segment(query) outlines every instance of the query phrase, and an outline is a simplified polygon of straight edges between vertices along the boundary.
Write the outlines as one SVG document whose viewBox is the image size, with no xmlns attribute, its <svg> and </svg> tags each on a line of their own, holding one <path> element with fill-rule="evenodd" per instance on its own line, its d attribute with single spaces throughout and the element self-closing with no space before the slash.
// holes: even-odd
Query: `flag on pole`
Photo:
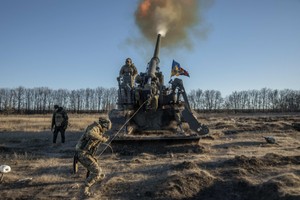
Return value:
<svg viewBox="0 0 300 200">
<path fill-rule="evenodd" d="M 177 76 L 182 75 L 190 77 L 188 72 L 180 66 L 180 64 L 174 60 L 173 59 L 171 73 L 171 77 L 173 76 Z"/>
</svg>

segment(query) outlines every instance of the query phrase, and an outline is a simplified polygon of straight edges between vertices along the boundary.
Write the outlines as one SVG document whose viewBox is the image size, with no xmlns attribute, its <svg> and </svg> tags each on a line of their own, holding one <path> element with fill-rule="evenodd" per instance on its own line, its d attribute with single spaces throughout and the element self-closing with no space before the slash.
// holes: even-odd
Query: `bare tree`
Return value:
<svg viewBox="0 0 300 200">
<path fill-rule="evenodd" d="M 195 92 L 195 97 L 196 107 L 199 109 L 204 109 L 204 95 L 202 90 L 201 89 L 197 89 Z"/>
<path fill-rule="evenodd" d="M 262 88 L 260 91 L 260 95 L 261 99 L 262 110 L 264 110 L 268 109 L 268 98 L 270 91 L 270 90 L 266 88 Z"/>
<path fill-rule="evenodd" d="M 195 109 L 199 109 L 196 104 L 196 91 L 195 90 L 191 90 L 191 91 L 188 95 L 188 100 L 190 104 L 191 108 L 193 108 L 195 111 Z"/>
<path fill-rule="evenodd" d="M 4 110 L 4 105 L 5 93 L 5 89 L 1 88 L 0 89 L 0 110 Z"/>
<path fill-rule="evenodd" d="M 54 104 L 58 104 L 74 112 L 91 111 L 97 111 L 110 110 L 116 107 L 117 97 L 118 97 L 116 88 L 111 88 L 107 89 L 100 87 L 93 89 L 89 88 L 69 91 L 65 89 L 52 90 L 46 87 L 40 87 L 28 89 L 21 86 L 13 89 L 0 88 L 0 111 L 8 113 L 15 112 L 19 113 L 24 111 L 29 112 L 43 113 L 51 111 Z M 236 91 L 224 98 L 222 97 L 221 92 L 214 90 L 207 90 L 203 92 L 201 89 L 193 90 L 188 94 L 188 98 L 191 108 L 196 109 L 219 110 L 217 109 L 253 110 L 267 110 L 296 111 L 300 111 L 300 91 L 286 89 L 284 90 L 274 90 L 266 88 L 262 88 L 261 90 Z"/>
<path fill-rule="evenodd" d="M 270 91 L 268 95 L 268 101 L 270 106 L 269 108 L 273 110 L 277 110 L 279 107 L 279 94 L 278 90 L 272 90 L 274 91 Z"/>
<path fill-rule="evenodd" d="M 219 91 L 213 90 L 205 90 L 203 94 L 203 102 L 204 108 L 210 110 L 214 110 L 221 107 L 221 104 L 223 100 Z M 197 97 L 198 95 L 197 101 L 200 102 L 201 102 L 201 99 L 202 91 L 198 91 L 198 94 L 196 91 Z"/>
<path fill-rule="evenodd" d="M 16 88 L 15 90 L 17 101 L 17 112 L 20 113 L 23 108 L 24 101 L 25 97 L 25 88 L 20 86 L 21 87 Z"/>
<path fill-rule="evenodd" d="M 215 91 L 214 104 L 214 110 L 219 109 L 222 107 L 223 99 L 220 91 Z"/>
<path fill-rule="evenodd" d="M 115 88 L 111 88 L 109 89 L 108 89 L 104 91 L 103 106 L 104 110 L 110 110 L 114 108 L 115 108 L 117 97 L 117 89 Z"/>
<path fill-rule="evenodd" d="M 105 89 L 102 87 L 98 87 L 97 89 L 96 87 L 96 92 L 97 106 L 97 111 L 99 111 L 103 109 L 102 106 L 102 102 L 104 91 Z"/>
</svg>

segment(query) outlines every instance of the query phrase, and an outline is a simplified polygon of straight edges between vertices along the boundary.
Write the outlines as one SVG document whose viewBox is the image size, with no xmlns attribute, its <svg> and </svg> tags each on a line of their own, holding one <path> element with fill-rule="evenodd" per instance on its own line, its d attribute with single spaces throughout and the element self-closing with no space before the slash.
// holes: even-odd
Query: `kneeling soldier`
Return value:
<svg viewBox="0 0 300 200">
<path fill-rule="evenodd" d="M 76 146 L 76 152 L 75 156 L 77 159 L 88 171 L 86 181 L 85 179 L 84 195 L 91 196 L 90 187 L 95 183 L 102 180 L 105 176 L 102 172 L 101 166 L 100 168 L 95 157 L 96 152 L 99 145 L 101 143 L 107 142 L 108 138 L 103 134 L 111 128 L 111 122 L 107 119 L 103 118 L 99 118 L 99 122 L 95 122 L 87 127 L 85 133 L 81 137 Z"/>
</svg>

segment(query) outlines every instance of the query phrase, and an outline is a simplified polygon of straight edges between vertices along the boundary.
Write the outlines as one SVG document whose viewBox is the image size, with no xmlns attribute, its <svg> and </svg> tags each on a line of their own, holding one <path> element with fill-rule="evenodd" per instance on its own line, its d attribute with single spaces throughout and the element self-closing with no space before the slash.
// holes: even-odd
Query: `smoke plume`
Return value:
<svg viewBox="0 0 300 200">
<path fill-rule="evenodd" d="M 180 44 L 187 47 L 192 46 L 188 37 L 189 31 L 197 25 L 200 21 L 200 17 L 199 0 L 141 0 L 135 13 L 135 17 L 136 23 L 140 29 L 143 35 L 151 42 L 156 39 L 156 35 L 160 33 L 161 35 L 166 37 L 163 40 L 163 46 L 170 47 Z"/>
</svg>

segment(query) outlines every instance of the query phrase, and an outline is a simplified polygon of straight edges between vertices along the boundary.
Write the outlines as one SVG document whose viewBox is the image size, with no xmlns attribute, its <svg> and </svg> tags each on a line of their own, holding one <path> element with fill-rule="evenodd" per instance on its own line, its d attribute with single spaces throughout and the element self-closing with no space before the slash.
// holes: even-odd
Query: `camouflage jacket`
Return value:
<svg viewBox="0 0 300 200">
<path fill-rule="evenodd" d="M 108 139 L 102 134 L 104 134 L 103 130 L 101 126 L 98 122 L 95 122 L 93 123 L 87 127 L 85 132 L 81 137 L 76 146 L 76 151 L 82 151 L 92 155 L 94 155 L 94 152 L 95 154 L 98 147 L 98 145 L 102 142 L 106 142 Z"/>
<path fill-rule="evenodd" d="M 130 65 L 123 65 L 120 71 L 119 76 L 123 76 L 124 74 L 128 74 L 132 76 L 136 76 L 137 74 L 138 73 L 136 68 L 134 64 L 133 63 Z"/>
<path fill-rule="evenodd" d="M 66 129 L 68 125 L 68 116 L 66 111 L 61 107 L 59 107 L 53 114 L 52 118 L 52 122 L 51 127 L 52 129 L 55 125 L 55 127 L 62 127 Z"/>
</svg>

